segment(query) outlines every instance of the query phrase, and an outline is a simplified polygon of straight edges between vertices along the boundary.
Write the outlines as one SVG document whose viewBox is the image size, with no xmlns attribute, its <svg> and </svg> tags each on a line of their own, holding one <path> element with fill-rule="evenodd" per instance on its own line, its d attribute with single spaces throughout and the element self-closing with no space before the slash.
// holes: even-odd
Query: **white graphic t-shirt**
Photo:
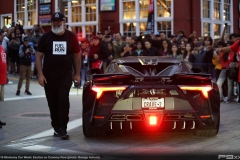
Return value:
<svg viewBox="0 0 240 160">
<path fill-rule="evenodd" d="M 53 41 L 53 55 L 66 55 L 67 53 L 67 48 L 66 41 Z"/>
</svg>

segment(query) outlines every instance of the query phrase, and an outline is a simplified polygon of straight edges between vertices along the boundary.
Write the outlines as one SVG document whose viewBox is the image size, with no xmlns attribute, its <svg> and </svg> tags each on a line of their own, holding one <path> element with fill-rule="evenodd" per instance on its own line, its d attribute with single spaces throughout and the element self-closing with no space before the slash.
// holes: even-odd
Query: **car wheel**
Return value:
<svg viewBox="0 0 240 160">
<path fill-rule="evenodd" d="M 217 135 L 218 131 L 217 129 L 214 129 L 210 130 L 197 130 L 193 131 L 193 135 L 195 136 L 202 137 L 211 137 Z"/>
<path fill-rule="evenodd" d="M 83 117 L 82 123 L 83 121 L 82 125 L 83 123 L 82 130 L 83 128 L 83 133 L 86 138 L 97 137 L 106 137 L 108 134 L 108 132 L 104 131 L 89 131 L 89 130 Z"/>
<path fill-rule="evenodd" d="M 88 131 L 88 129 L 87 128 L 84 120 L 81 121 L 83 121 L 82 125 L 83 123 L 82 127 L 84 136 L 88 138 L 93 137 L 93 132 L 92 131 Z M 84 119 L 84 118 L 83 117 L 83 119 Z"/>
<path fill-rule="evenodd" d="M 217 125 L 215 129 L 203 130 L 194 130 L 193 133 L 194 136 L 203 137 L 209 137 L 216 136 L 218 133 L 219 132 L 220 120 L 218 120 Z"/>
</svg>

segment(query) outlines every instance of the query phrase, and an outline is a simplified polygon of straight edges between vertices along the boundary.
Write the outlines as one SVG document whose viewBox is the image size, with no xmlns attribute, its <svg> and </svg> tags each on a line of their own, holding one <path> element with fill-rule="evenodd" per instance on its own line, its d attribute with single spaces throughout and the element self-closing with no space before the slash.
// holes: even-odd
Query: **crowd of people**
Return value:
<svg viewBox="0 0 240 160">
<path fill-rule="evenodd" d="M 240 39 L 240 34 L 233 33 L 225 37 L 225 28 L 221 38 L 215 39 L 209 36 L 197 37 L 197 33 L 194 31 L 191 35 L 187 36 L 185 34 L 181 29 L 175 36 L 174 34 L 169 37 L 168 38 L 164 32 L 149 33 L 151 32 L 145 32 L 140 36 L 122 36 L 121 33 L 116 33 L 112 35 L 105 32 L 105 35 L 100 31 L 90 39 L 82 38 L 80 46 L 80 52 L 82 56 L 81 75 L 81 88 L 86 80 L 86 73 L 89 68 L 95 68 L 95 63 L 102 64 L 97 66 L 104 71 L 111 60 L 122 57 L 133 56 L 162 56 L 173 57 L 186 62 L 189 67 L 200 68 L 203 73 L 210 74 L 213 80 L 218 84 L 220 91 L 220 95 L 221 101 L 228 103 L 234 100 L 240 103 L 240 94 L 238 94 L 240 86 L 240 80 L 238 80 L 238 66 L 240 58 L 237 53 L 230 50 L 227 53 L 219 52 L 215 49 L 231 46 Z"/>
<path fill-rule="evenodd" d="M 104 71 L 111 60 L 122 57 L 133 56 L 161 56 L 174 57 L 186 62 L 190 67 L 201 68 L 203 73 L 211 74 L 212 79 L 217 83 L 220 89 L 220 94 L 221 100 L 227 103 L 230 101 L 234 100 L 234 97 L 238 92 L 234 90 L 234 86 L 238 85 L 238 65 L 239 59 L 237 53 L 232 52 L 226 53 L 222 53 L 216 52 L 216 48 L 221 48 L 232 45 L 239 39 L 240 35 L 235 33 L 230 34 L 226 37 L 224 36 L 225 28 L 222 37 L 215 39 L 209 36 L 201 37 L 197 37 L 197 33 L 195 31 L 190 35 L 185 35 L 184 31 L 181 30 L 169 37 L 166 36 L 165 32 L 159 32 L 151 33 L 147 31 L 138 36 L 124 36 L 119 32 L 114 34 L 110 34 L 106 30 L 103 34 L 100 30 L 90 38 L 92 39 L 83 38 L 80 40 L 79 45 L 81 57 L 81 89 L 86 80 L 87 71 L 91 68 L 98 67 Z M 23 79 L 27 78 L 25 94 L 31 95 L 29 88 L 30 78 L 37 78 L 37 72 L 35 66 L 35 56 L 40 38 L 45 33 L 42 27 L 36 24 L 32 30 L 24 30 L 22 26 L 17 22 L 16 25 L 9 28 L 4 27 L 1 31 L 3 36 L 1 44 L 6 52 L 7 53 L 8 73 L 15 75 L 19 74 L 20 77 L 16 95 L 20 95 L 20 91 Z M 20 56 L 24 55 L 22 49 L 30 48 L 29 56 L 28 58 L 31 58 L 31 63 L 28 59 L 28 63 L 22 61 L 27 59 Z M 240 102 L 240 98 L 235 96 L 235 100 Z"/>
<path fill-rule="evenodd" d="M 8 29 L 5 25 L 2 29 L 0 29 L 1 34 L 0 38 L 0 42 L 7 55 L 7 65 L 8 73 L 17 76 L 18 74 L 19 78 L 20 76 L 17 90 L 16 95 L 20 96 L 20 91 L 22 84 L 22 83 L 26 76 L 26 85 L 25 94 L 29 95 L 33 94 L 29 91 L 30 81 L 31 78 L 37 78 L 37 73 L 35 67 L 35 56 L 37 49 L 38 43 L 40 39 L 42 34 L 45 33 L 43 28 L 39 25 L 34 25 L 33 29 L 28 30 L 24 30 L 22 25 L 21 24 L 17 22 L 16 24 L 12 23 L 14 24 L 9 28 Z"/>
</svg>

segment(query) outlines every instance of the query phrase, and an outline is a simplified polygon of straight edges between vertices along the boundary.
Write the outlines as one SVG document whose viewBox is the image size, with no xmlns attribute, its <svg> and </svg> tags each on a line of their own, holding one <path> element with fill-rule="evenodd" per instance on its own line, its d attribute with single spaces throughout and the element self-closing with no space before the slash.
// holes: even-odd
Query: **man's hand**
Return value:
<svg viewBox="0 0 240 160">
<path fill-rule="evenodd" d="M 221 48 L 217 48 L 216 51 L 218 53 L 222 52 L 221 51 Z"/>
<path fill-rule="evenodd" d="M 94 59 L 98 59 L 98 54 L 94 54 Z"/>
<path fill-rule="evenodd" d="M 213 58 L 214 59 L 218 56 L 216 51 L 214 51 Z"/>
<path fill-rule="evenodd" d="M 88 53 L 87 51 L 86 51 L 84 51 L 82 55 L 84 56 L 89 54 Z"/>
<path fill-rule="evenodd" d="M 115 41 L 113 41 L 113 45 L 116 46 L 117 46 L 117 42 Z"/>
<path fill-rule="evenodd" d="M 78 83 L 78 85 L 80 85 L 80 81 L 81 79 L 80 74 L 75 74 L 74 77 L 74 81 L 77 81 Z"/>
<path fill-rule="evenodd" d="M 25 52 L 27 54 L 29 52 L 29 48 L 27 48 Z"/>
<path fill-rule="evenodd" d="M 124 52 L 128 52 L 129 51 L 129 47 L 124 47 Z"/>
<path fill-rule="evenodd" d="M 111 55 L 107 58 L 110 60 L 114 59 L 113 58 L 113 56 Z"/>
<path fill-rule="evenodd" d="M 38 75 L 38 83 L 43 87 L 44 87 L 44 83 L 47 83 L 47 81 L 44 75 L 42 74 L 43 75 Z"/>
<path fill-rule="evenodd" d="M 213 49 L 213 46 L 207 46 L 206 49 L 206 51 L 211 51 L 209 50 Z"/>
</svg>

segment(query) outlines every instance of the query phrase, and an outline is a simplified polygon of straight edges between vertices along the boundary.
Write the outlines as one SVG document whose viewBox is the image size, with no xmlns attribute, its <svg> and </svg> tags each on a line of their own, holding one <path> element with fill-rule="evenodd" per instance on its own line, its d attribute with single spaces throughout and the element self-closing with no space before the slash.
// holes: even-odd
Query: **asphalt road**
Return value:
<svg viewBox="0 0 240 160">
<path fill-rule="evenodd" d="M 0 119 L 8 124 L 0 130 L 0 160 L 2 156 L 25 156 L 29 155 L 42 156 L 58 156 L 62 155 L 71 157 L 64 157 L 71 159 L 100 159 L 110 159 L 112 160 L 121 159 L 194 159 L 240 159 L 240 127 L 240 104 L 234 102 L 227 104 L 221 102 L 221 116 L 220 129 L 218 135 L 214 137 L 196 137 L 188 132 L 173 132 L 151 133 L 115 133 L 106 137 L 100 137 L 88 139 L 83 136 L 81 120 L 81 90 L 79 96 L 76 89 L 71 89 L 70 95 L 70 101 L 71 105 L 70 112 L 70 121 L 68 127 L 68 132 L 70 136 L 70 140 L 62 140 L 53 136 L 53 131 L 50 124 L 49 112 L 43 88 L 38 85 L 36 81 L 32 80 L 30 90 L 34 94 L 30 96 L 22 94 L 18 97 L 15 96 L 17 81 L 16 77 L 11 77 L 10 80 L 12 83 L 5 86 L 6 98 L 5 102 L 0 103 Z M 217 156 L 222 154 L 222 158 Z M 50 159 L 52 157 L 45 157 Z M 22 91 L 24 91 L 24 85 Z M 227 155 L 231 157 L 226 157 Z"/>
</svg>

